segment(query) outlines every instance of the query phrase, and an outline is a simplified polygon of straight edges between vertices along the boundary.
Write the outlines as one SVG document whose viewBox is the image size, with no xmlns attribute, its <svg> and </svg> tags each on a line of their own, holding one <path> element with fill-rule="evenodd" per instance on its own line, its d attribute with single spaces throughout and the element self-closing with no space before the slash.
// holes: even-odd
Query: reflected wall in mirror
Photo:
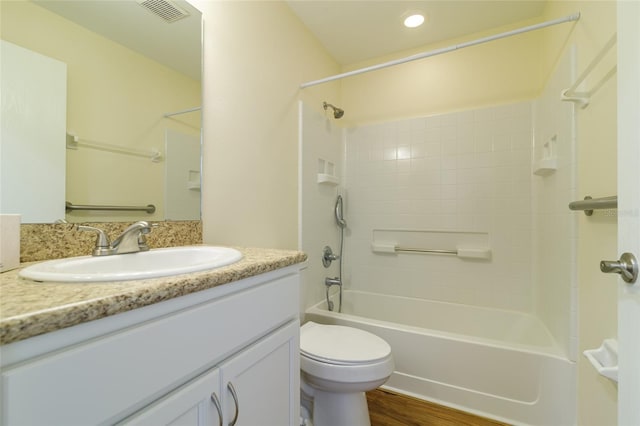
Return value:
<svg viewBox="0 0 640 426">
<path fill-rule="evenodd" d="M 185 152 L 193 153 L 193 140 L 197 145 L 201 138 L 201 119 L 199 107 L 201 103 L 201 13 L 187 2 L 175 0 L 166 3 L 185 13 L 184 17 L 172 22 L 144 8 L 135 0 L 99 1 L 20 1 L 1 2 L 1 39 L 66 64 L 67 69 L 66 134 L 56 138 L 55 144 L 66 153 L 65 198 L 59 200 L 61 206 L 67 201 L 77 205 L 156 206 L 155 212 L 68 211 L 63 219 L 73 222 L 95 221 L 170 220 L 200 220 L 199 201 L 193 210 L 175 218 L 166 215 L 165 188 L 183 188 L 190 198 L 200 196 L 193 179 L 199 179 L 199 171 L 191 167 L 169 173 L 165 170 L 167 135 L 182 135 L 190 146 Z M 9 181 L 3 177 L 2 188 L 27 177 L 13 175 Z M 165 182 L 165 176 L 178 176 L 183 182 Z M 23 211 L 1 211 L 31 217 Z M 172 142 L 172 151 L 180 155 L 181 150 Z M 37 194 L 23 193 L 24 197 L 37 198 Z M 160 152 L 154 159 L 145 153 Z M 23 223 L 40 222 L 27 219 Z M 20 160 L 29 163 L 29 157 Z"/>
</svg>

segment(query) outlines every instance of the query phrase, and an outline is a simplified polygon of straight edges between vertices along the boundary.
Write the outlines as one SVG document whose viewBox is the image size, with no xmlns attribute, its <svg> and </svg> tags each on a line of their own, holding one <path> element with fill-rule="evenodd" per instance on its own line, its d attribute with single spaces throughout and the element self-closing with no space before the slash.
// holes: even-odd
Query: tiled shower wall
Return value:
<svg viewBox="0 0 640 426">
<path fill-rule="evenodd" d="M 532 102 L 523 102 L 515 104 L 357 127 L 346 131 L 346 217 L 349 225 L 345 246 L 345 285 L 351 289 L 522 311 L 532 311 L 534 307 L 532 281 L 532 221 L 531 206 Z M 411 254 L 380 254 L 372 252 L 371 246 L 374 230 L 416 230 L 421 235 L 446 235 L 448 245 L 455 246 L 463 233 L 478 233 L 486 239 L 492 252 L 491 260 L 473 260 L 443 255 Z M 452 247 L 422 247 L 432 249 L 440 249 Z"/>
</svg>

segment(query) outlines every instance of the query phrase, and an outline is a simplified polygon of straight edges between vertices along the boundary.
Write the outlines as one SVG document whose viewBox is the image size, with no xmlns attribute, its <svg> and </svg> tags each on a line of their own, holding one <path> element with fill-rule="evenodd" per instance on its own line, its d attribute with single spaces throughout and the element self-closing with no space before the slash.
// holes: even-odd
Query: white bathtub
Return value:
<svg viewBox="0 0 640 426">
<path fill-rule="evenodd" d="M 576 367 L 560 351 L 546 328 L 536 317 L 516 312 L 355 291 L 345 291 L 343 295 L 343 313 L 328 312 L 324 301 L 306 310 L 306 319 L 321 323 L 347 325 L 367 330 L 383 338 L 391 345 L 397 369 L 384 387 L 388 389 L 513 424 L 532 425 L 574 425 L 576 421 Z"/>
</svg>

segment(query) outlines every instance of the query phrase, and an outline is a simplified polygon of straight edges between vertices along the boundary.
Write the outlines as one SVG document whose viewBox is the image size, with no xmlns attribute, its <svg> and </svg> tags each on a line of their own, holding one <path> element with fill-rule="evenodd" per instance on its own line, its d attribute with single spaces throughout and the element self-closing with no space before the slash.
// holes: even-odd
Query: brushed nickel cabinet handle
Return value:
<svg viewBox="0 0 640 426">
<path fill-rule="evenodd" d="M 235 415 L 231 422 L 227 425 L 231 426 L 235 426 L 237 422 L 239 414 L 239 406 L 238 397 L 235 389 L 232 383 L 230 381 L 227 385 L 227 387 L 231 394 L 234 400 L 235 408 Z"/>
<path fill-rule="evenodd" d="M 223 426 L 223 417 L 221 405 L 219 399 L 215 393 L 213 391 L 210 397 L 211 400 L 215 406 L 218 414 L 219 422 L 219 426 Z"/>
</svg>

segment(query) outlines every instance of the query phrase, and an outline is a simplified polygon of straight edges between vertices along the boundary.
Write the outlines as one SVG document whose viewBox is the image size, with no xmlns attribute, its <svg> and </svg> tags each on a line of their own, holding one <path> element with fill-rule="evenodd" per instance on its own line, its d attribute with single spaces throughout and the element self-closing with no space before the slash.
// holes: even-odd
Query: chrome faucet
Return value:
<svg viewBox="0 0 640 426">
<path fill-rule="evenodd" d="M 145 221 L 139 221 L 126 228 L 121 235 L 114 240 L 111 246 L 115 251 L 113 254 L 122 254 L 149 250 L 146 240 L 146 236 L 144 235 L 151 233 L 151 225 Z"/>
<path fill-rule="evenodd" d="M 131 253 L 149 250 L 146 240 L 146 234 L 150 233 L 152 225 L 145 221 L 139 221 L 129 226 L 110 244 L 109 239 L 103 230 L 93 227 L 80 225 L 76 228 L 80 231 L 89 231 L 97 233 L 96 244 L 92 253 L 93 256 L 101 256 Z"/>
</svg>

